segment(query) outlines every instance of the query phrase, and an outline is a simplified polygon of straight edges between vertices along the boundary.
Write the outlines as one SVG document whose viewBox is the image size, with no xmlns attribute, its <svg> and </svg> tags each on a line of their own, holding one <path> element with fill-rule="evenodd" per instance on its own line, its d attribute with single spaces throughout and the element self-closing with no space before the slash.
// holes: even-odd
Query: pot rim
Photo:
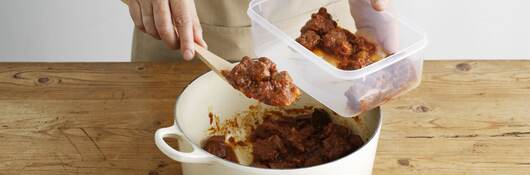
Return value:
<svg viewBox="0 0 530 175">
<path fill-rule="evenodd" d="M 194 86 L 197 82 L 201 81 L 209 76 L 215 76 L 213 71 L 208 71 L 210 72 L 205 73 L 194 79 L 190 83 L 185 86 L 182 92 L 177 98 L 175 106 L 174 115 L 174 126 L 182 132 L 182 137 L 186 142 L 194 147 L 198 148 L 201 152 L 209 156 L 209 158 L 225 166 L 236 169 L 247 171 L 256 171 L 264 173 L 283 173 L 293 171 L 304 171 L 313 169 L 320 168 L 331 165 L 333 163 L 355 155 L 362 150 L 367 149 L 366 146 L 370 143 L 374 142 L 374 137 L 379 134 L 381 129 L 383 117 L 379 106 L 371 110 L 377 110 L 378 115 L 379 113 L 377 124 L 374 131 L 370 136 L 367 142 L 364 143 L 361 147 L 349 154 L 338 159 L 332 161 L 317 165 L 308 167 L 301 168 L 283 169 L 276 169 L 253 167 L 249 166 L 240 164 L 225 160 L 214 155 L 202 149 L 202 146 L 194 143 L 191 140 L 181 128 L 177 120 L 177 112 L 179 111 L 181 102 L 181 96 L 187 92 L 188 88 Z M 187 162 L 178 161 L 182 163 L 186 163 Z"/>
</svg>

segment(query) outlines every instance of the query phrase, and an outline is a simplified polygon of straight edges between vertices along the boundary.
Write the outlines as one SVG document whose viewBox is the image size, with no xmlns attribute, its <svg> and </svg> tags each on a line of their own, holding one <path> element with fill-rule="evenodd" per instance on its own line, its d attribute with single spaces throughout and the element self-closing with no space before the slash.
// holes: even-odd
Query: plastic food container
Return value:
<svg viewBox="0 0 530 175">
<path fill-rule="evenodd" d="M 326 7 L 333 19 L 338 21 L 338 25 L 355 33 L 354 21 L 349 12 L 349 7 L 346 0 L 324 0 L 320 3 L 291 0 L 252 0 L 247 12 L 252 21 L 252 29 L 254 48 L 257 56 L 266 56 L 270 58 L 276 63 L 279 70 L 287 70 L 297 86 L 320 102 L 340 115 L 346 117 L 354 116 L 374 108 L 393 98 L 402 94 L 418 86 L 422 76 L 423 59 L 415 54 L 426 46 L 427 40 L 424 34 L 409 24 L 386 12 L 381 13 L 396 20 L 398 27 L 399 49 L 392 55 L 361 69 L 348 71 L 338 69 L 313 53 L 295 41 L 300 34 L 300 29 L 320 7 Z"/>
<path fill-rule="evenodd" d="M 223 121 L 237 117 L 237 114 L 249 110 L 249 105 L 256 105 L 256 101 L 248 98 L 232 87 L 212 71 L 201 76 L 187 86 L 178 98 L 175 108 L 175 117 L 173 126 L 158 129 L 155 134 L 155 143 L 162 153 L 174 160 L 181 162 L 182 174 L 187 175 L 321 175 L 325 174 L 348 175 L 354 174 L 371 175 L 381 129 L 382 117 L 379 109 L 377 108 L 354 118 L 346 118 L 335 115 L 331 115 L 333 121 L 352 129 L 355 133 L 360 135 L 365 142 L 363 146 L 355 151 L 337 160 L 323 164 L 304 168 L 288 169 L 271 169 L 252 167 L 231 162 L 212 155 L 201 148 L 201 143 L 209 136 L 207 131 L 212 126 L 210 122 L 209 113 L 213 113 L 219 117 L 219 121 Z M 301 99 L 287 108 L 299 108 L 305 106 L 323 107 L 319 102 L 306 95 L 302 95 Z M 179 139 L 179 150 L 174 149 L 163 140 L 169 137 Z"/>
</svg>

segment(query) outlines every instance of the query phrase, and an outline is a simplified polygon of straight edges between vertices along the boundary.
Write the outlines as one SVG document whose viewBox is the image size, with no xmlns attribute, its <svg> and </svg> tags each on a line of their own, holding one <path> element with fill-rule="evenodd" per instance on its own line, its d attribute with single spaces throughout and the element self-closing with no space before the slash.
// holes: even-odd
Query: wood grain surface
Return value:
<svg viewBox="0 0 530 175">
<path fill-rule="evenodd" d="M 478 174 L 482 175 L 493 174 L 530 174 L 530 61 L 433 61 L 425 63 L 423 80 L 420 87 L 401 97 L 390 102 L 383 106 L 384 123 L 376 160 L 374 174 Z"/>
<path fill-rule="evenodd" d="M 153 139 L 154 131 L 158 128 L 171 125 L 173 121 L 173 110 L 176 98 L 183 88 L 196 77 L 207 70 L 201 61 L 183 64 L 169 64 L 133 63 L 70 64 L 0 63 L 0 174 L 48 174 L 52 175 L 75 174 L 139 174 L 143 175 L 170 174 L 174 175 L 180 172 L 179 164 L 167 158 L 155 147 Z"/>
<path fill-rule="evenodd" d="M 150 174 L 179 174 L 179 164 L 169 159 L 159 152 L 153 141 L 154 130 L 171 125 L 173 121 L 172 113 L 176 98 L 183 88 L 197 76 L 208 70 L 200 61 L 175 64 L 151 63 L 0 63 L 0 174 Z M 423 81 L 419 88 L 390 102 L 383 106 L 384 123 L 373 174 L 528 174 L 530 170 L 530 61 L 430 61 L 425 63 Z"/>
</svg>

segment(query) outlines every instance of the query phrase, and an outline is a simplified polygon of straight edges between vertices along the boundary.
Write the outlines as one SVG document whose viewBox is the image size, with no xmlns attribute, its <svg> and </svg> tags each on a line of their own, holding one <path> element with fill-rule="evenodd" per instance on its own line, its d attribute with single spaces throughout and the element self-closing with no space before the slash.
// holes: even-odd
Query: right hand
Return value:
<svg viewBox="0 0 530 175">
<path fill-rule="evenodd" d="M 129 10 L 134 23 L 139 30 L 149 34 L 155 38 L 163 41 L 168 48 L 175 49 L 181 48 L 180 49 L 185 60 L 190 60 L 194 57 L 195 51 L 194 41 L 203 47 L 207 47 L 202 35 L 202 31 L 196 11 L 194 0 L 128 0 Z"/>
<path fill-rule="evenodd" d="M 356 34 L 362 36 L 366 39 L 373 42 L 377 43 L 383 47 L 384 51 L 388 54 L 392 54 L 396 52 L 399 48 L 398 27 L 396 20 L 392 17 L 385 13 L 380 12 L 383 11 L 388 11 L 392 9 L 387 4 L 390 0 L 349 0 L 351 14 L 354 18 L 357 29 Z"/>
</svg>

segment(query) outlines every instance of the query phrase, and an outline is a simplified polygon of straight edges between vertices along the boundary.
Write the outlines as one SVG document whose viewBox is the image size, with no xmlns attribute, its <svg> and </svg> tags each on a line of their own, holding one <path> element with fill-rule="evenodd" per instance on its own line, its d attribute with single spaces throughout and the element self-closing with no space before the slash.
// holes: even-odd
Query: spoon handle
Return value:
<svg viewBox="0 0 530 175">
<path fill-rule="evenodd" d="M 208 67 L 218 74 L 222 76 L 221 70 L 226 70 L 230 71 L 233 67 L 234 65 L 231 63 L 211 52 L 199 45 L 200 44 L 195 43 L 195 50 L 198 55 L 199 55 L 199 59 L 205 63 Z"/>
</svg>

